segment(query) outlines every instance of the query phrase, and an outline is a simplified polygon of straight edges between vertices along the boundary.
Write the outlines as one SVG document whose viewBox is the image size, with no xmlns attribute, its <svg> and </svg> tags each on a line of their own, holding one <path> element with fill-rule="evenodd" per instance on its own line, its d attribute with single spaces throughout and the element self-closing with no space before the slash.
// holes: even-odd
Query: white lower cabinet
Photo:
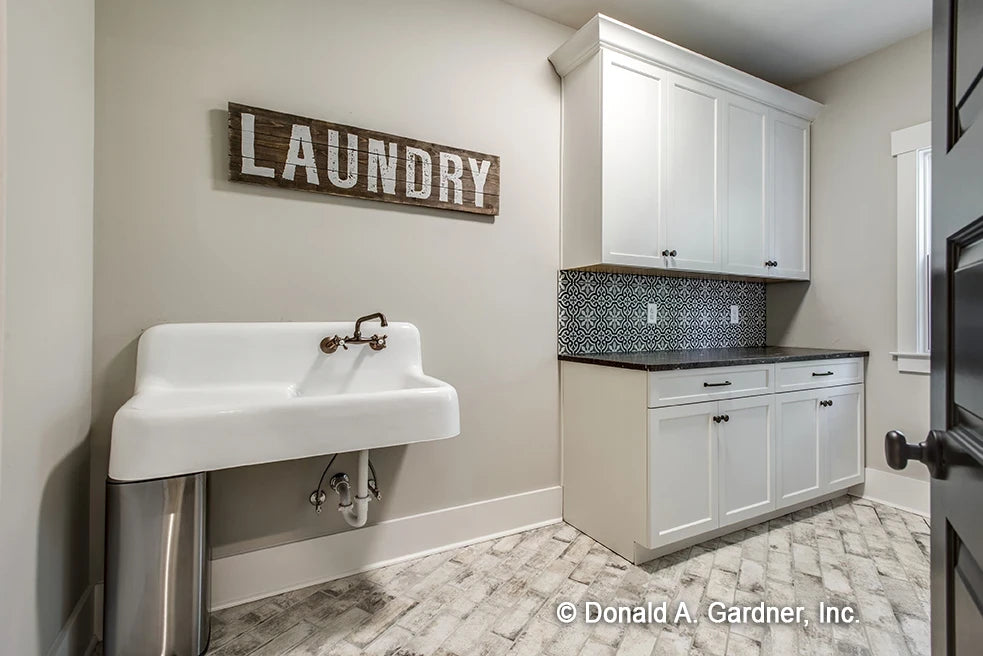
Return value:
<svg viewBox="0 0 983 656">
<path fill-rule="evenodd" d="M 826 401 L 826 406 L 820 406 L 820 438 L 824 445 L 825 460 L 822 475 L 824 491 L 829 491 L 861 483 L 864 479 L 864 389 L 862 384 L 856 384 L 824 390 L 821 401 Z"/>
<path fill-rule="evenodd" d="M 778 431 L 777 457 L 778 508 L 786 507 L 808 499 L 862 482 L 864 478 L 863 460 L 864 410 L 863 384 L 852 385 L 776 394 Z"/>
<path fill-rule="evenodd" d="M 711 530 L 718 526 L 718 500 L 717 431 L 714 419 L 718 414 L 718 402 L 708 402 L 649 410 L 649 473 L 650 547 L 666 544 Z"/>
<path fill-rule="evenodd" d="M 729 525 L 775 509 L 776 500 L 774 476 L 775 454 L 775 406 L 774 395 L 719 401 L 719 412 L 723 419 L 718 425 L 717 454 L 719 490 L 718 500 L 719 514 L 719 526 Z"/>
<path fill-rule="evenodd" d="M 670 543 L 759 515 L 775 508 L 774 459 L 775 447 L 774 396 L 769 395 L 747 398 L 658 408 L 649 411 L 650 548 Z"/>
<path fill-rule="evenodd" d="M 654 372 L 650 373 L 578 363 L 562 362 L 564 519 L 624 557 L 639 563 L 696 541 L 841 491 L 864 481 L 864 391 L 862 358 L 842 359 Z M 602 481 L 609 476 L 617 477 L 607 491 Z M 780 391 L 783 383 L 794 391 Z"/>
<path fill-rule="evenodd" d="M 822 485 L 820 468 L 822 460 L 819 420 L 819 402 L 823 390 L 810 390 L 777 394 L 776 408 L 778 432 L 777 449 L 777 507 L 786 507 L 820 494 Z"/>
</svg>

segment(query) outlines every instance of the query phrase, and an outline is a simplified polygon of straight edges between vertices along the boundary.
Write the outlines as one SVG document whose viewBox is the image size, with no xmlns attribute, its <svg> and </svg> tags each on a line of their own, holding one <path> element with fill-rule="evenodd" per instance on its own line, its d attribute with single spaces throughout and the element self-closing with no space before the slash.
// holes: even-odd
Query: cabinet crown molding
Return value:
<svg viewBox="0 0 983 656">
<path fill-rule="evenodd" d="M 817 117 L 823 105 L 808 98 L 650 34 L 602 14 L 597 14 L 553 53 L 549 59 L 558 74 L 563 78 L 603 47 L 635 57 L 724 89 L 811 122 Z"/>
</svg>

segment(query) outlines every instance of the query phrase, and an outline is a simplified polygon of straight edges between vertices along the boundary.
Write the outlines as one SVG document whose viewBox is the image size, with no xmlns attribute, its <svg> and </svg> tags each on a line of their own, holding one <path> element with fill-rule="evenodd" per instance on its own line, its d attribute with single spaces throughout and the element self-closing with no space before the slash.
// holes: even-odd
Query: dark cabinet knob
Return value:
<svg viewBox="0 0 983 656">
<path fill-rule="evenodd" d="M 661 254 L 664 257 L 669 257 L 669 251 L 668 249 L 664 249 Z"/>
<path fill-rule="evenodd" d="M 885 454 L 888 465 L 893 469 L 900 470 L 905 469 L 909 460 L 917 460 L 926 465 L 933 478 L 944 478 L 944 462 L 943 453 L 944 431 L 930 431 L 925 441 L 918 444 L 908 444 L 905 436 L 902 432 L 892 430 L 885 435 Z"/>
<path fill-rule="evenodd" d="M 669 252 L 670 257 L 676 257 L 677 253 L 678 252 L 674 249 Z"/>
<path fill-rule="evenodd" d="M 713 416 L 713 418 L 712 418 L 715 423 L 720 423 L 722 420 L 722 416 L 718 415 L 719 416 Z"/>
</svg>

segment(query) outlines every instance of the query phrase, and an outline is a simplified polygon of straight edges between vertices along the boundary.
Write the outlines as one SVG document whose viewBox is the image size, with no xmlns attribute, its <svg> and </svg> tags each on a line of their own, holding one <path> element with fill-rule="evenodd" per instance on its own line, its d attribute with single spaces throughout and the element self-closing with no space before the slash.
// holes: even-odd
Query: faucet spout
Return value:
<svg viewBox="0 0 983 656">
<path fill-rule="evenodd" d="M 337 335 L 323 338 L 320 344 L 320 350 L 326 354 L 332 354 L 340 347 L 348 351 L 348 344 L 368 344 L 373 351 L 380 351 L 386 348 L 387 335 L 374 334 L 369 338 L 362 338 L 361 331 L 361 324 L 366 321 L 378 319 L 383 327 L 387 327 L 388 323 L 381 311 L 358 318 L 356 321 L 353 336 L 341 338 Z"/>
<path fill-rule="evenodd" d="M 375 319 L 379 319 L 382 327 L 387 327 L 388 323 L 382 312 L 378 312 L 361 317 L 356 320 L 354 332 L 354 340 L 361 340 L 361 323 Z"/>
</svg>

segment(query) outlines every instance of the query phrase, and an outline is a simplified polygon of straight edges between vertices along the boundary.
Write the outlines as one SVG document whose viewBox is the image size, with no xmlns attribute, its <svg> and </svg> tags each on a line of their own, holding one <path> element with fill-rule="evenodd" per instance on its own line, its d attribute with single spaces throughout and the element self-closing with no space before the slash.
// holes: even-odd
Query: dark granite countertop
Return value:
<svg viewBox="0 0 983 656">
<path fill-rule="evenodd" d="M 855 350 L 820 349 L 772 346 L 763 347 L 697 349 L 620 353 L 608 353 L 569 355 L 559 355 L 558 360 L 649 371 L 656 371 L 742 365 L 796 361 L 858 357 L 865 357 L 869 355 L 869 351 Z"/>
</svg>

